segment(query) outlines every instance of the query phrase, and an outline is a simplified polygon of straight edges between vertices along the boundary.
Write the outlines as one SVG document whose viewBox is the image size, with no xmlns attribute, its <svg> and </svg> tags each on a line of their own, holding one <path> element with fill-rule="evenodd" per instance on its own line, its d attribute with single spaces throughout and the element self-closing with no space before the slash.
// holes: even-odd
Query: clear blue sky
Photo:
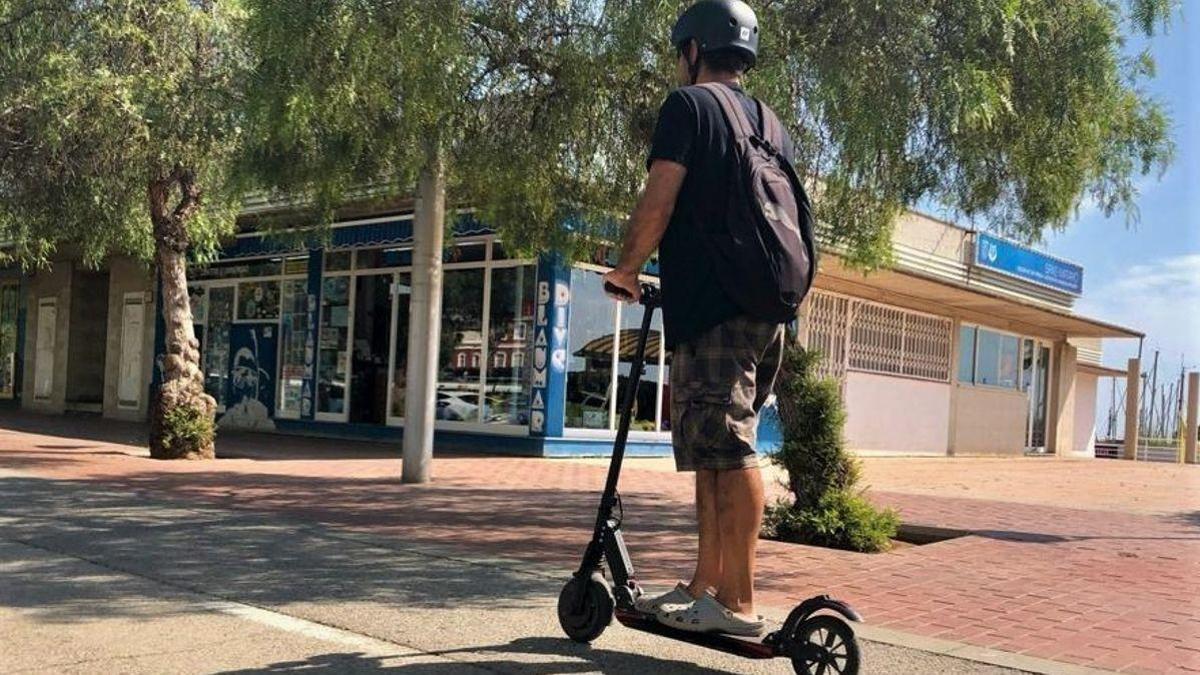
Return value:
<svg viewBox="0 0 1200 675">
<path fill-rule="evenodd" d="M 1183 12 L 1177 14 L 1167 34 L 1128 42 L 1129 51 L 1136 54 L 1148 45 L 1158 64 L 1157 78 L 1144 84 L 1147 91 L 1167 107 L 1172 120 L 1177 158 L 1162 177 L 1147 176 L 1141 184 L 1138 223 L 1128 228 L 1123 213 L 1107 218 L 1089 203 L 1082 206 L 1077 219 L 1063 232 L 1049 235 L 1044 246 L 1049 252 L 1076 261 L 1085 267 L 1085 291 L 1076 308 L 1081 313 L 1136 328 L 1146 333 L 1145 354 L 1150 359 L 1157 348 L 1169 370 L 1179 369 L 1181 354 L 1191 369 L 1200 368 L 1200 88 L 1195 81 L 1200 69 L 1200 3 L 1184 3 Z M 1105 362 L 1122 366 L 1126 358 L 1136 354 L 1137 341 L 1107 340 L 1105 346 Z"/>
</svg>

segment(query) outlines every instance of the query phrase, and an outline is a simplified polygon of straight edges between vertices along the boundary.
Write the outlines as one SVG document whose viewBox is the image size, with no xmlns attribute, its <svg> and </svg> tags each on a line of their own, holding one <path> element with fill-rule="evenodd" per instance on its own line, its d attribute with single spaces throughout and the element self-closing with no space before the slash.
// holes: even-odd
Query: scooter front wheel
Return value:
<svg viewBox="0 0 1200 675">
<path fill-rule="evenodd" d="M 858 675 L 860 664 L 860 650 L 853 630 L 849 624 L 835 616 L 825 614 L 812 617 L 801 622 L 789 642 L 788 655 L 791 659 L 795 672 L 799 675 Z"/>
<path fill-rule="evenodd" d="M 609 625 L 614 615 L 615 603 L 610 584 L 598 570 L 587 577 L 574 577 L 565 584 L 559 596 L 557 608 L 560 625 L 568 637 L 576 642 L 587 643 L 598 637 Z"/>
</svg>

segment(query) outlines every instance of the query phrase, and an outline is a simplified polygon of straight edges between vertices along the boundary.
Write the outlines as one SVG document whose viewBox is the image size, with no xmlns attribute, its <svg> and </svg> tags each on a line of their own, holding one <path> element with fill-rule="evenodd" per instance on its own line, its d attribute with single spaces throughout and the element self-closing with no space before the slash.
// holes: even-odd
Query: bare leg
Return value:
<svg viewBox="0 0 1200 675">
<path fill-rule="evenodd" d="M 713 470 L 699 469 L 696 473 L 695 495 L 697 519 L 699 530 L 699 546 L 696 569 L 691 583 L 687 589 L 694 598 L 700 598 L 707 589 L 717 587 L 720 581 L 722 570 L 720 533 L 717 510 L 717 472 Z"/>
<path fill-rule="evenodd" d="M 756 549 L 764 508 L 764 492 L 760 468 L 754 468 L 719 471 L 716 478 L 717 512 L 719 522 L 722 569 L 721 581 L 717 586 L 717 600 L 737 614 L 754 617 L 754 573 Z"/>
</svg>

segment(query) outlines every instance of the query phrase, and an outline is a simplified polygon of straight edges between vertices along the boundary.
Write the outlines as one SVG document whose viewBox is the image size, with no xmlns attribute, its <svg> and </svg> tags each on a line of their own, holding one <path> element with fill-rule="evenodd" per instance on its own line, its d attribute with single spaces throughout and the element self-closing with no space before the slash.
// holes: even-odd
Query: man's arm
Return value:
<svg viewBox="0 0 1200 675">
<path fill-rule="evenodd" d="M 644 263 L 657 248 L 669 223 L 679 191 L 687 171 L 686 167 L 676 162 L 660 159 L 653 162 L 650 168 L 646 186 L 633 211 L 626 228 L 621 255 L 616 268 L 604 275 L 604 282 L 614 285 L 628 293 L 636 303 L 640 298 L 638 275 Z"/>
</svg>

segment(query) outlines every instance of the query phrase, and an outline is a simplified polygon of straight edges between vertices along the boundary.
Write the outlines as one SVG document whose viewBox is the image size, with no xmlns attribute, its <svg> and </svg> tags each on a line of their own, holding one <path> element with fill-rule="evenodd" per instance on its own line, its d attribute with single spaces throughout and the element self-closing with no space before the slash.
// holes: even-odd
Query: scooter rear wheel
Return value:
<svg viewBox="0 0 1200 675">
<path fill-rule="evenodd" d="M 842 619 L 829 615 L 816 615 L 802 622 L 797 628 L 791 640 L 789 652 L 795 672 L 799 675 L 858 675 L 860 664 L 860 651 L 853 629 Z"/>
<path fill-rule="evenodd" d="M 574 577 L 565 584 L 559 596 L 557 608 L 560 625 L 568 637 L 576 642 L 587 643 L 599 637 L 611 622 L 614 615 L 615 603 L 610 584 L 598 570 L 586 578 Z"/>
</svg>

